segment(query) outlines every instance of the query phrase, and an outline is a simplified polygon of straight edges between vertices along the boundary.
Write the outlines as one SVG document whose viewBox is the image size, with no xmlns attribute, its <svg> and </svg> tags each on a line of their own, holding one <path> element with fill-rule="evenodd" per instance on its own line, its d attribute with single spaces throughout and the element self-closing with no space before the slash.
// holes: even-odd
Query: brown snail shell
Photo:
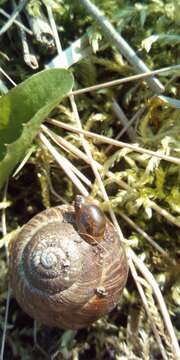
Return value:
<svg viewBox="0 0 180 360">
<path fill-rule="evenodd" d="M 127 281 L 128 269 L 126 256 L 123 248 L 119 242 L 118 237 L 114 228 L 110 221 L 106 219 L 104 234 L 100 244 L 96 246 L 93 246 L 82 238 L 77 230 L 75 211 L 74 206 L 70 205 L 63 205 L 57 207 L 48 209 L 33 217 L 22 229 L 18 235 L 10 244 L 10 276 L 11 284 L 15 298 L 26 313 L 35 319 L 46 325 L 70 329 L 76 329 L 86 327 L 98 318 L 112 310 L 117 303 L 120 295 Z"/>
</svg>

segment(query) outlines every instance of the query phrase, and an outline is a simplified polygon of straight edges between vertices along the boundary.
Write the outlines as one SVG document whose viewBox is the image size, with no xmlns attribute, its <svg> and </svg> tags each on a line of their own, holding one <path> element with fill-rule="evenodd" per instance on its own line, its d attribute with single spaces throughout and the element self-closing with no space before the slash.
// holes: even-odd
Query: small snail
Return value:
<svg viewBox="0 0 180 360">
<path fill-rule="evenodd" d="M 13 292 L 16 299 L 25 312 L 35 319 L 46 325 L 74 330 L 88 326 L 101 316 L 112 310 L 117 303 L 120 295 L 125 286 L 128 274 L 128 268 L 126 256 L 123 247 L 120 243 L 116 232 L 112 224 L 104 215 L 98 207 L 81 197 L 77 197 L 74 205 L 63 205 L 45 210 L 33 217 L 10 243 L 9 249 L 10 255 L 10 279 Z"/>
<path fill-rule="evenodd" d="M 91 245 L 96 244 L 102 240 L 104 235 L 106 223 L 106 219 L 104 214 L 98 206 L 89 201 L 85 198 L 83 196 L 77 195 L 75 201 L 75 215 L 77 228 L 79 233 L 88 243 L 93 244 Z"/>
</svg>

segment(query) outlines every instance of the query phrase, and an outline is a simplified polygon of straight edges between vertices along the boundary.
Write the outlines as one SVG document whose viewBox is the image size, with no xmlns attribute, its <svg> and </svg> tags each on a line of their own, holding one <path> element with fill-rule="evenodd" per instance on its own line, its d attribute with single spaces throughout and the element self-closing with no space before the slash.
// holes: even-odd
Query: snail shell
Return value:
<svg viewBox="0 0 180 360">
<path fill-rule="evenodd" d="M 128 268 L 126 256 L 123 248 L 120 243 L 113 226 L 110 221 L 106 218 L 105 228 L 101 242 L 98 246 L 93 246 L 82 238 L 77 230 L 75 210 L 73 205 L 63 205 L 55 208 L 51 208 L 44 211 L 35 216 L 25 225 L 17 236 L 10 244 L 10 280 L 14 295 L 23 310 L 35 319 L 46 325 L 70 329 L 76 329 L 86 327 L 98 318 L 112 310 L 117 303 L 120 295 L 126 283 L 128 272 Z"/>
</svg>

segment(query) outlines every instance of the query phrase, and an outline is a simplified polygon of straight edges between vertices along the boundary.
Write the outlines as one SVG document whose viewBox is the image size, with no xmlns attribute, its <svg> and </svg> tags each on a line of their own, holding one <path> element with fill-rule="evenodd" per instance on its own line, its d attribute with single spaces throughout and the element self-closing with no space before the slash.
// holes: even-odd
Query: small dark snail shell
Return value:
<svg viewBox="0 0 180 360">
<path fill-rule="evenodd" d="M 126 256 L 123 247 L 120 243 L 116 232 L 113 226 L 109 220 L 105 218 L 105 226 L 100 245 L 93 246 L 82 238 L 80 234 L 77 230 L 75 208 L 71 205 L 63 205 L 55 208 L 51 208 L 44 211 L 35 216 L 24 226 L 16 237 L 10 243 L 9 249 L 10 255 L 10 281 L 14 296 L 24 311 L 32 317 L 42 323 L 51 326 L 69 329 L 76 329 L 86 327 L 101 316 L 106 314 L 114 308 L 118 301 L 120 295 L 126 284 L 128 273 L 128 268 Z M 78 221 L 81 221 L 81 216 L 77 216 Z"/>
<path fill-rule="evenodd" d="M 84 196 L 77 195 L 75 201 L 75 215 L 77 228 L 80 235 L 89 243 L 93 245 L 97 245 L 103 238 L 105 230 L 106 224 L 106 219 L 104 214 L 98 206 L 94 204 L 86 198 L 82 197 Z"/>
</svg>

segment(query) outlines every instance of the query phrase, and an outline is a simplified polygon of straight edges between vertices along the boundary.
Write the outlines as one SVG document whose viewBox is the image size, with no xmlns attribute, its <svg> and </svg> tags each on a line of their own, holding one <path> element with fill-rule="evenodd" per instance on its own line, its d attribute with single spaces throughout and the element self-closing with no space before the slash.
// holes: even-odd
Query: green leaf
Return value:
<svg viewBox="0 0 180 360">
<path fill-rule="evenodd" d="M 34 75 L 19 85 L 8 92 L 7 94 L 0 98 L 0 179 L 0 189 L 8 177 L 18 163 L 22 159 L 38 132 L 42 122 L 53 109 L 72 88 L 73 84 L 73 79 L 72 75 L 68 70 L 62 69 L 52 69 L 48 70 L 45 70 Z"/>
</svg>

